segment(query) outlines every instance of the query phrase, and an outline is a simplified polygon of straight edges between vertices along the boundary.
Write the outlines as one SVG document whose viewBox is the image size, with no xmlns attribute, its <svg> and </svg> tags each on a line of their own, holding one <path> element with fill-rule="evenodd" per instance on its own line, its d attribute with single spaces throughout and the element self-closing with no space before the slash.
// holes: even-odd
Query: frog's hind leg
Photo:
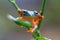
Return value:
<svg viewBox="0 0 60 40">
<path fill-rule="evenodd" d="M 16 18 L 11 15 L 9 15 L 7 16 L 9 20 L 15 21 L 18 20 L 18 17 Z"/>
</svg>

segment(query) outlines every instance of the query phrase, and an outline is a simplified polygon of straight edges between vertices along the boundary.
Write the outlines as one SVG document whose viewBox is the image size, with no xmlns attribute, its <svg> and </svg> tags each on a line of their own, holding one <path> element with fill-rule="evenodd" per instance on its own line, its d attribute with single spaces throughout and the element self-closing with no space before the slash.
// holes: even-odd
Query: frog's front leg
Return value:
<svg viewBox="0 0 60 40">
<path fill-rule="evenodd" d="M 35 27 L 29 29 L 27 32 L 29 32 L 33 33 L 37 28 L 37 26 L 33 26 Z"/>
<path fill-rule="evenodd" d="M 32 21 L 33 27 L 28 30 L 27 32 L 31 32 L 31 33 L 35 31 L 36 30 L 38 26 L 37 27 L 38 21 L 33 21 L 35 20 Z"/>
</svg>

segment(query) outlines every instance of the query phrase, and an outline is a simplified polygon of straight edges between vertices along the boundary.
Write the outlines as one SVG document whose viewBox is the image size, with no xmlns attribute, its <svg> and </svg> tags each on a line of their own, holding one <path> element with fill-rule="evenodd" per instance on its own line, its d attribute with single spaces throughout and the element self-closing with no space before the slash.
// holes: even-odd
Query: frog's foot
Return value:
<svg viewBox="0 0 60 40">
<path fill-rule="evenodd" d="M 26 32 L 31 32 L 31 33 L 35 31 L 37 29 L 37 25 L 35 26 L 33 27 L 35 28 L 31 28 Z"/>
<path fill-rule="evenodd" d="M 20 9 L 17 9 L 17 12 L 21 15 L 25 12 Z"/>
<path fill-rule="evenodd" d="M 31 28 L 26 32 L 28 32 L 32 33 L 34 31 L 33 28 Z"/>
<path fill-rule="evenodd" d="M 44 18 L 44 16 L 40 16 L 42 17 L 43 20 Z"/>
<path fill-rule="evenodd" d="M 19 20 L 23 20 L 23 17 L 19 17 Z"/>
</svg>

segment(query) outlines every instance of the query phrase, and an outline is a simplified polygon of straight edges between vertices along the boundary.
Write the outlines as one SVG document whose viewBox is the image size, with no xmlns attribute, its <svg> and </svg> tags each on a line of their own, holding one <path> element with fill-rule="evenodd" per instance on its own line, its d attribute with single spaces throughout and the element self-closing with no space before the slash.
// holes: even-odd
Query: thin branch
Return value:
<svg viewBox="0 0 60 40">
<path fill-rule="evenodd" d="M 46 3 L 46 0 L 43 0 L 42 9 L 41 8 L 42 14 L 43 15 Z"/>
<path fill-rule="evenodd" d="M 42 20 L 40 20 L 38 26 L 37 30 L 36 31 L 32 33 L 32 37 L 33 36 L 35 40 L 47 40 L 43 37 L 41 37 L 40 32 L 40 27 Z M 43 15 L 45 7 L 46 1 L 47 0 L 43 0 L 43 2 L 41 10 L 42 14 L 40 15 Z"/>
<path fill-rule="evenodd" d="M 20 9 L 16 3 L 16 0 L 8 0 L 12 5 L 13 3 L 13 7 L 14 6 L 16 10 L 19 9 Z"/>
<path fill-rule="evenodd" d="M 41 11 L 41 15 L 45 14 L 44 13 L 45 6 L 46 2 L 46 0 L 43 0 L 43 2 L 42 7 L 40 11 Z M 38 28 L 36 29 L 40 30 L 40 27 L 42 20 L 40 20 L 38 26 Z"/>
</svg>

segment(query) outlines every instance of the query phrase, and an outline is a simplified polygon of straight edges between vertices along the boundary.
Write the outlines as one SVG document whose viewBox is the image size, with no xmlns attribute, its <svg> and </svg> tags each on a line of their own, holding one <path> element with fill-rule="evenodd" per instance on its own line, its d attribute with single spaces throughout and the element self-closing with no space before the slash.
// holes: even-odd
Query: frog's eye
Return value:
<svg viewBox="0 0 60 40">
<path fill-rule="evenodd" d="M 38 14 L 37 12 L 36 14 Z"/>
</svg>

